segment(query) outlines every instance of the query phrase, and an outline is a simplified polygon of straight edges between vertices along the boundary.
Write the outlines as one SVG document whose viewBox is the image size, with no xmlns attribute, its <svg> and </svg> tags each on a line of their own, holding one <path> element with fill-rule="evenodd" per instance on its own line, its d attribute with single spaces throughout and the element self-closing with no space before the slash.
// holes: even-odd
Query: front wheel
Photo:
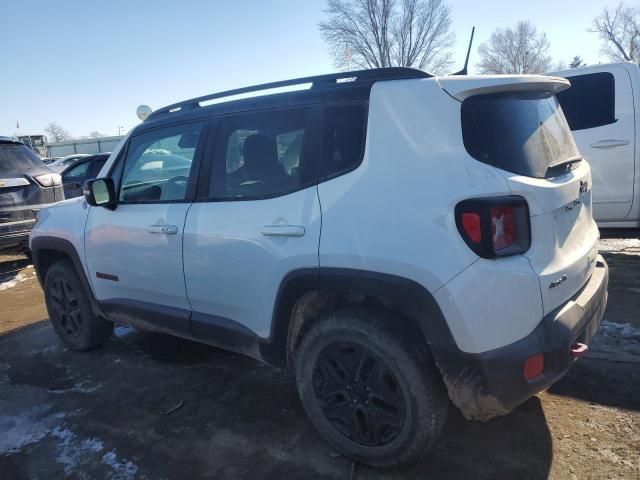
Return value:
<svg viewBox="0 0 640 480">
<path fill-rule="evenodd" d="M 98 347 L 107 341 L 113 333 L 113 323 L 94 314 L 89 299 L 73 266 L 67 261 L 62 260 L 55 263 L 48 269 L 44 285 L 45 301 L 51 323 L 61 340 L 71 349 L 84 351 Z"/>
<path fill-rule="evenodd" d="M 439 435 L 447 415 L 448 399 L 445 388 L 425 346 L 411 341 L 402 331 L 404 318 L 395 318 L 389 313 L 363 309 L 351 309 L 330 314 L 311 328 L 304 337 L 295 355 L 296 379 L 301 400 L 312 422 L 324 437 L 342 453 L 362 463 L 378 467 L 392 467 L 408 463 L 423 455 Z"/>
</svg>

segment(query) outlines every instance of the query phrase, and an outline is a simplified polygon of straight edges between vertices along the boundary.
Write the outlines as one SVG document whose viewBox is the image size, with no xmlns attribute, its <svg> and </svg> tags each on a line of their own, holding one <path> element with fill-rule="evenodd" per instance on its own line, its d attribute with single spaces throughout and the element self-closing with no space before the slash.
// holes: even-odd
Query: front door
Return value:
<svg viewBox="0 0 640 480">
<path fill-rule="evenodd" d="M 117 207 L 113 210 L 100 207 L 92 207 L 88 217 L 85 242 L 87 266 L 97 298 L 112 320 L 131 321 L 131 317 L 156 329 L 178 332 L 189 332 L 190 307 L 185 290 L 182 259 L 183 227 L 195 186 L 197 170 L 196 165 L 208 124 L 201 122 L 184 124 L 144 131 L 131 137 L 112 174 L 119 189 Z"/>
<path fill-rule="evenodd" d="M 62 177 L 65 199 L 74 198 L 82 195 L 82 186 L 84 181 L 86 180 L 92 164 L 90 160 L 82 160 L 69 168 L 63 173 Z"/>
<path fill-rule="evenodd" d="M 624 220 L 631 210 L 634 186 L 635 140 L 635 120 L 631 81 L 628 71 L 623 66 L 612 66 L 605 72 L 586 73 L 567 77 L 573 85 L 570 89 L 560 92 L 557 96 L 566 116 L 580 152 L 592 168 L 594 218 L 599 222 L 611 222 Z"/>
</svg>

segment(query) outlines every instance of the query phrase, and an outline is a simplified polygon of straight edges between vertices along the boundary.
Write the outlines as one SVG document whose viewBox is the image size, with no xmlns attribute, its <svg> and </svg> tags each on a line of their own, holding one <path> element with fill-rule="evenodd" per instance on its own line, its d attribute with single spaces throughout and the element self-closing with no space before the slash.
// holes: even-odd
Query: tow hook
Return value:
<svg viewBox="0 0 640 480">
<path fill-rule="evenodd" d="M 586 344 L 581 343 L 577 342 L 572 345 L 570 349 L 571 355 L 571 356 L 575 358 L 579 358 L 585 355 L 587 352 L 589 348 Z"/>
</svg>

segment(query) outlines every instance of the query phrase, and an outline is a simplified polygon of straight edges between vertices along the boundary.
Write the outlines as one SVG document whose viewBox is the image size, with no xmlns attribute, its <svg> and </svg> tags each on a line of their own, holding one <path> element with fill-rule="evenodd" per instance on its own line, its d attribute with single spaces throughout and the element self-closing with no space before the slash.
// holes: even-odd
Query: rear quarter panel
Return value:
<svg viewBox="0 0 640 480">
<path fill-rule="evenodd" d="M 477 196 L 505 194 L 509 191 L 504 178 L 492 167 L 476 161 L 467 154 L 463 144 L 460 123 L 460 104 L 440 88 L 434 79 L 378 82 L 371 90 L 366 146 L 362 165 L 353 172 L 320 184 L 319 193 L 323 216 L 320 249 L 320 267 L 354 268 L 396 275 L 416 281 L 433 292 L 479 258 L 467 246 L 458 233 L 454 216 L 454 207 L 462 199 Z"/>
</svg>

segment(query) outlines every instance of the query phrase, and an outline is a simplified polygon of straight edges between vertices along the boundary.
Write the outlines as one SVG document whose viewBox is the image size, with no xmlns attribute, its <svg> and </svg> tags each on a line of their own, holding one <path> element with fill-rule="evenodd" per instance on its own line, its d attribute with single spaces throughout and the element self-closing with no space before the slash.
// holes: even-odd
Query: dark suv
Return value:
<svg viewBox="0 0 640 480">
<path fill-rule="evenodd" d="M 64 199 L 61 176 L 50 171 L 33 151 L 23 144 L 10 138 L 0 136 L 0 248 L 27 243 L 30 230 L 35 222 L 36 213 L 41 207 Z"/>
</svg>

